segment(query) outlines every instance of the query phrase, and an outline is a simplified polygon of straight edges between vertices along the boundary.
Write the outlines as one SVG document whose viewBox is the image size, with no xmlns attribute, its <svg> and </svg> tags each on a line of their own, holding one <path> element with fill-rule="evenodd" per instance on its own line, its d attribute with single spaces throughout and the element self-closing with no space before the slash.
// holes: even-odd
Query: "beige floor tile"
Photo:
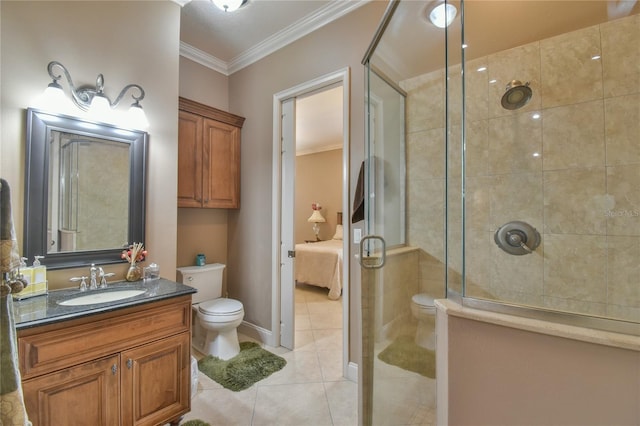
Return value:
<svg viewBox="0 0 640 426">
<path fill-rule="evenodd" d="M 299 314 L 296 310 L 295 319 L 295 329 L 296 331 L 301 330 L 309 330 L 313 327 L 312 326 L 309 314 Z"/>
<path fill-rule="evenodd" d="M 311 329 L 317 330 L 330 329 L 337 329 L 341 331 L 343 322 L 342 312 L 334 313 L 329 312 L 327 313 L 323 313 L 309 314 L 308 318 L 309 317 Z"/>
<path fill-rule="evenodd" d="M 318 350 L 317 353 L 321 369 L 323 380 L 325 382 L 347 380 L 343 377 L 342 366 L 342 359 L 343 355 L 342 351 L 328 351 Z"/>
<path fill-rule="evenodd" d="M 302 352 L 292 351 L 281 355 L 287 362 L 284 368 L 263 380 L 258 383 L 258 387 L 279 384 L 294 384 L 301 383 L 322 382 L 322 374 L 319 361 L 318 356 L 315 352 L 307 351 L 300 351 Z"/>
<path fill-rule="evenodd" d="M 318 329 L 313 331 L 314 339 L 316 343 L 316 347 L 320 350 L 335 350 L 342 351 L 342 341 L 343 337 L 341 329 Z"/>
<path fill-rule="evenodd" d="M 323 383 L 308 383 L 306 384 L 286 384 L 270 386 L 262 386 L 258 388 L 252 426 L 300 426 L 304 425 L 325 426 L 332 426 L 332 421 Z"/>
<path fill-rule="evenodd" d="M 327 382 L 324 384 L 331 415 L 334 426 L 355 426 L 358 424 L 357 405 L 357 384 L 349 381 L 341 381 L 337 382 Z"/>
<path fill-rule="evenodd" d="M 297 330 L 295 333 L 295 352 L 302 351 L 316 351 L 316 345 L 314 339 L 312 330 Z"/>
<path fill-rule="evenodd" d="M 234 392 L 223 388 L 200 391 L 192 398 L 191 405 L 191 411 L 184 417 L 184 421 L 194 419 L 199 419 L 208 422 L 213 426 L 218 425 L 230 426 L 235 425 L 251 425 L 257 392 L 257 387 L 254 386 L 242 392 Z"/>
</svg>

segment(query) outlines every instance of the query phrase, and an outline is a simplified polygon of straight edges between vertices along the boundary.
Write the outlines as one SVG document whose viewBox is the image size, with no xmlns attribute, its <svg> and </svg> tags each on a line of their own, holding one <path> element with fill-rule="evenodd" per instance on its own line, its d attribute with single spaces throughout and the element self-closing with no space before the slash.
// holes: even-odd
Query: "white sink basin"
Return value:
<svg viewBox="0 0 640 426">
<path fill-rule="evenodd" d="M 109 302 L 121 300 L 144 294 L 145 290 L 118 290 L 114 291 L 83 295 L 62 301 L 58 302 L 59 305 L 70 306 L 89 305 Z"/>
</svg>

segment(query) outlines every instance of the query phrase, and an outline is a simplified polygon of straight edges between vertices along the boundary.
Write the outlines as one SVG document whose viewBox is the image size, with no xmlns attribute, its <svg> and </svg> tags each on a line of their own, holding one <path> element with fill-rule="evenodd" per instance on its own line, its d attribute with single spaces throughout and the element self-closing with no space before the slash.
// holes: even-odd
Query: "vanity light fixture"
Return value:
<svg viewBox="0 0 640 426">
<path fill-rule="evenodd" d="M 455 18 L 457 14 L 457 9 L 453 4 L 442 2 L 435 6 L 430 12 L 428 16 L 432 24 L 439 28 L 444 28 L 448 26 L 452 23 Z"/>
<path fill-rule="evenodd" d="M 211 0 L 214 5 L 225 12 L 232 12 L 238 9 L 246 4 L 248 0 Z"/>
<path fill-rule="evenodd" d="M 118 106 L 129 89 L 135 90 L 140 93 L 131 95 L 134 101 L 130 106 L 126 119 L 127 123 L 138 128 L 146 128 L 149 124 L 140 102 L 145 96 L 144 88 L 137 84 L 129 84 L 124 87 L 113 102 L 107 96 L 104 92 L 104 78 L 102 74 L 97 75 L 95 87 L 89 86 L 76 87 L 73 82 L 69 72 L 64 65 L 56 61 L 51 61 L 47 67 L 49 75 L 53 80 L 48 86 L 44 94 L 45 102 L 51 105 L 56 105 L 55 99 L 59 100 L 63 98 L 66 99 L 63 89 L 59 82 L 62 78 L 62 74 L 55 74 L 54 68 L 61 70 L 69 86 L 73 103 L 83 111 L 85 111 L 93 118 L 100 121 L 109 121 L 113 110 Z"/>
</svg>

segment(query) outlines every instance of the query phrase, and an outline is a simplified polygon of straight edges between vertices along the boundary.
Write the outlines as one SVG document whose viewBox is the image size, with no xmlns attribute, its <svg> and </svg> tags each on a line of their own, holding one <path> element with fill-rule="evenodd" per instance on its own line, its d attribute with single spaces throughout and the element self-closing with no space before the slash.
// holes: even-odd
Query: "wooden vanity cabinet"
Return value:
<svg viewBox="0 0 640 426">
<path fill-rule="evenodd" d="M 28 415 L 34 426 L 85 425 L 156 425 L 168 423 L 177 425 L 184 414 L 190 410 L 190 353 L 191 331 L 191 296 L 189 295 L 43 326 L 18 331 L 19 358 L 25 403 Z"/>
<path fill-rule="evenodd" d="M 240 208 L 240 155 L 241 129 L 245 118 L 183 98 L 179 98 L 178 191 L 178 207 L 213 208 Z"/>
</svg>

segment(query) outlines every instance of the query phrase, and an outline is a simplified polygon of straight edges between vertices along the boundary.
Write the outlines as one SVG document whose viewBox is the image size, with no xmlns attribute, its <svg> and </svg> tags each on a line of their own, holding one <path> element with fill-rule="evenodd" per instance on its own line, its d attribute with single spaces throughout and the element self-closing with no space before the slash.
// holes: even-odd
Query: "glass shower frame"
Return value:
<svg viewBox="0 0 640 426">
<path fill-rule="evenodd" d="M 574 26 L 569 30 L 519 42 L 494 52 L 477 52 L 479 32 L 493 26 L 480 18 L 477 7 L 490 2 L 446 1 L 458 7 L 458 18 L 443 31 L 441 65 L 433 75 L 408 75 L 389 67 L 389 45 L 414 42 L 401 36 L 418 15 L 410 7 L 423 2 L 391 1 L 364 59 L 367 99 L 371 99 L 370 77 L 381 78 L 404 93 L 406 177 L 406 241 L 391 251 L 407 253 L 418 247 L 417 284 L 407 285 L 406 293 L 418 291 L 450 299 L 471 308 L 558 323 L 640 336 L 640 227 L 635 224 L 635 205 L 640 212 L 640 192 L 634 189 L 640 179 L 640 151 L 634 148 L 640 141 L 640 4 L 627 16 Z M 407 327 L 411 315 L 407 298 L 396 298 L 384 289 L 395 273 L 405 282 L 414 278 L 405 269 L 390 271 L 388 264 L 378 270 L 362 269 L 363 374 L 359 375 L 364 399 L 360 415 L 363 424 L 385 424 L 385 410 L 392 410 L 394 402 L 375 395 L 375 387 L 393 386 L 385 381 L 394 378 L 374 369 L 386 335 L 380 328 L 379 312 L 401 301 L 407 321 L 398 328 Z M 602 76 L 601 95 L 572 102 L 552 93 L 556 89 L 582 94 L 576 89 L 558 84 L 552 88 L 543 85 L 542 70 L 532 74 L 529 63 L 545 68 L 547 83 L 554 72 L 571 65 L 553 60 L 584 57 L 579 41 L 585 38 L 598 48 L 589 58 L 574 61 L 573 81 L 580 82 L 580 69 L 589 69 Z M 541 245 L 531 253 L 517 256 L 502 251 L 493 240 L 497 230 L 510 220 L 530 223 L 541 235 Z M 604 297 L 620 300 L 629 294 L 629 316 L 580 309 L 580 301 L 598 308 L 603 302 L 579 298 L 582 287 L 605 285 Z M 531 84 L 532 99 L 518 110 L 501 110 L 500 100 L 511 79 Z M 370 167 L 365 169 L 365 234 L 378 235 L 375 195 L 376 187 Z M 602 110 L 638 132 L 626 134 L 630 147 L 615 139 L 613 124 L 591 119 L 580 121 L 585 110 L 603 119 Z M 588 282 L 580 270 L 561 269 L 567 259 L 584 266 L 598 266 L 605 282 Z M 575 206 L 596 225 L 594 235 L 572 235 L 585 222 L 566 222 Z M 628 264 L 629 286 L 616 288 L 616 265 Z M 401 58 L 392 65 L 409 66 L 431 54 L 419 47 L 410 58 Z M 369 145 L 373 132 L 370 117 L 366 118 L 366 157 L 376 153 Z M 418 417 L 431 408 L 421 400 L 411 407 Z M 529 292 L 530 287 L 559 291 L 559 295 Z M 383 248 L 371 246 L 364 254 L 374 258 Z M 417 116 L 431 121 L 428 126 L 415 126 Z M 599 192 L 586 182 L 604 180 Z M 632 212 L 617 219 L 613 213 L 619 210 Z M 609 155 L 577 158 L 581 155 L 597 152 Z M 559 287 L 560 278 L 567 278 L 568 289 Z M 515 2 L 500 2 L 506 9 L 519 3 Z M 605 6 L 607 2 L 589 2 L 588 6 Z M 619 253 L 624 247 L 631 247 L 627 257 Z M 423 153 L 425 140 L 432 155 Z M 623 40 L 627 43 L 626 51 L 618 48 Z M 385 56 L 377 50 L 386 43 Z M 624 235 L 624 225 L 629 225 L 630 233 Z M 598 258 L 590 247 L 607 258 Z M 536 2 L 550 7 L 558 3 Z M 416 133 L 429 136 L 416 140 Z M 619 181 L 625 173 L 631 180 Z M 526 209 L 530 200 L 534 213 Z M 416 210 L 416 202 L 426 205 Z M 516 59 L 524 51 L 525 59 Z M 600 140 L 591 136 L 602 133 Z M 572 207 L 565 200 L 575 200 Z"/>
</svg>

